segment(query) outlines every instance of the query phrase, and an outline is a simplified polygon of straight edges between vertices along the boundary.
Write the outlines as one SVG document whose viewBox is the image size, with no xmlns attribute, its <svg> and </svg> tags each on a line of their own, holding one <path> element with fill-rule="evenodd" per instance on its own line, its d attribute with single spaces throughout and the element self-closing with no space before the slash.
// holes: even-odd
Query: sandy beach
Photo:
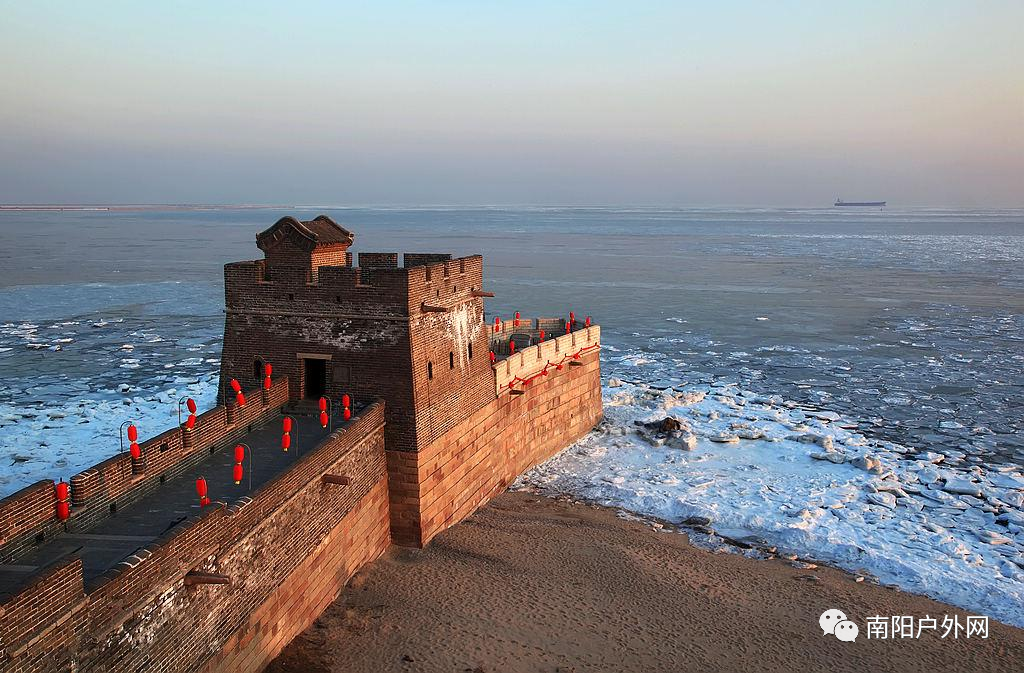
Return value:
<svg viewBox="0 0 1024 673">
<path fill-rule="evenodd" d="M 797 567 L 787 559 L 753 560 L 737 554 L 716 554 L 691 546 L 684 535 L 646 522 L 620 519 L 614 510 L 553 500 L 524 493 L 506 493 L 463 523 L 440 535 L 424 550 L 397 549 L 354 577 L 345 593 L 267 669 L 269 673 L 318 673 L 352 671 L 552 671 L 866 671 L 1007 671 L 1024 669 L 1024 631 L 990 620 L 987 638 L 942 636 L 945 615 L 966 622 L 967 612 L 926 598 L 856 580 L 854 575 L 826 567 Z M 940 628 L 901 639 L 867 638 L 866 621 L 875 616 L 935 617 Z M 842 642 L 818 628 L 818 616 L 827 609 L 841 609 L 861 630 L 855 642 Z"/>
</svg>

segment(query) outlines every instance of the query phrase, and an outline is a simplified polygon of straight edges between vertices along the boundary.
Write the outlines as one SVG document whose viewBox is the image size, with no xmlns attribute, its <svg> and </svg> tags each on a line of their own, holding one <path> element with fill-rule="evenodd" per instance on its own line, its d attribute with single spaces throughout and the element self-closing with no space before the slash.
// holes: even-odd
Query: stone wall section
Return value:
<svg viewBox="0 0 1024 673">
<path fill-rule="evenodd" d="M 521 395 L 504 395 L 486 404 L 418 453 L 387 450 L 393 540 L 398 544 L 422 547 L 440 532 L 460 521 L 506 488 L 518 475 L 550 457 L 588 432 L 600 421 L 602 414 L 599 353 L 595 348 L 570 365 L 530 384 Z"/>
</svg>

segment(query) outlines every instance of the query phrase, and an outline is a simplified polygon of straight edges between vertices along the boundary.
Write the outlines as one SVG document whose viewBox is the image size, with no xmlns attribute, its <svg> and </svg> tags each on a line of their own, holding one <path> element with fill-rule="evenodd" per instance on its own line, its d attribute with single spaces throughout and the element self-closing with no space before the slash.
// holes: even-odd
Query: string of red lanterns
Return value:
<svg viewBox="0 0 1024 673">
<path fill-rule="evenodd" d="M 525 379 L 517 376 L 507 383 L 507 388 L 512 390 L 517 382 L 527 386 L 536 379 L 545 376 L 549 376 L 548 368 L 553 366 L 557 370 L 562 370 L 565 361 L 570 359 L 579 360 L 582 354 L 588 351 L 599 347 L 599 344 L 593 344 L 582 348 L 571 356 L 567 354 L 557 363 L 548 362 L 541 372 Z"/>
<path fill-rule="evenodd" d="M 69 492 L 69 485 L 61 479 L 56 485 L 56 515 L 58 520 L 63 521 L 67 520 L 70 515 Z"/>
<path fill-rule="evenodd" d="M 141 459 L 141 448 L 137 442 L 138 436 L 138 428 L 132 423 L 127 426 L 127 434 L 130 444 L 129 449 L 132 459 L 137 460 Z"/>
<path fill-rule="evenodd" d="M 290 435 L 293 423 L 292 418 L 285 416 L 283 419 L 283 433 L 281 443 L 282 448 L 286 453 L 289 449 L 291 444 L 291 437 Z"/>
<path fill-rule="evenodd" d="M 329 414 L 327 413 L 328 401 L 326 397 L 320 397 L 318 402 L 319 408 L 319 420 L 322 428 L 327 428 L 330 420 Z"/>
<path fill-rule="evenodd" d="M 350 420 L 352 414 L 351 409 L 351 397 L 347 394 L 343 394 L 342 396 L 343 418 L 344 422 Z"/>
<path fill-rule="evenodd" d="M 264 375 L 263 386 L 264 390 L 270 390 L 272 385 L 271 377 L 272 371 L 272 366 L 269 362 L 264 364 Z"/>
<path fill-rule="evenodd" d="M 236 485 L 240 484 L 244 474 L 243 466 L 242 464 L 245 458 L 245 447 L 241 444 L 239 444 L 234 447 L 234 455 L 233 478 Z"/>
<path fill-rule="evenodd" d="M 185 425 L 187 430 L 193 430 L 196 423 L 196 416 L 197 406 L 195 402 L 191 397 L 186 400 L 186 405 L 190 415 L 187 417 Z"/>
<path fill-rule="evenodd" d="M 243 407 L 246 403 L 246 399 L 239 383 L 236 379 L 231 379 L 229 384 L 232 389 L 235 393 L 237 406 Z"/>
</svg>

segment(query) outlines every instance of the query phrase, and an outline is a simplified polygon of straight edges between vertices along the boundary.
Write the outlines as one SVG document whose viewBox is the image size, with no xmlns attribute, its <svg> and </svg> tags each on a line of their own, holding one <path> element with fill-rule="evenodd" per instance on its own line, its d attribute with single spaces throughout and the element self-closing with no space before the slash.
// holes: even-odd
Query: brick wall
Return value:
<svg viewBox="0 0 1024 673">
<path fill-rule="evenodd" d="M 41 540 L 50 538 L 62 529 L 60 522 L 56 518 L 56 489 L 53 480 L 41 480 L 0 500 L 0 564 L 11 562 Z"/>
<path fill-rule="evenodd" d="M 0 604 L 0 667 L 5 673 L 19 671 L 53 671 L 68 670 L 72 653 L 80 639 L 80 632 L 84 622 L 85 604 L 81 560 L 67 559 L 44 570 L 16 595 Z"/>
<path fill-rule="evenodd" d="M 424 265 L 410 269 L 409 276 L 410 310 L 411 315 L 410 330 L 414 391 L 415 447 L 401 447 L 389 445 L 389 449 L 403 448 L 421 450 L 449 431 L 466 418 L 494 398 L 493 376 L 488 355 L 488 329 L 484 322 L 484 306 L 482 298 L 474 296 L 473 291 L 483 289 L 483 261 L 480 255 Z M 443 308 L 445 312 L 421 311 L 422 304 Z"/>
<path fill-rule="evenodd" d="M 339 596 L 349 578 L 363 565 L 376 559 L 390 545 L 387 479 L 382 475 L 373 488 L 323 541 L 272 593 L 269 597 L 223 645 L 220 651 L 203 669 L 206 673 L 248 671 L 259 671 L 312 622 Z"/>
<path fill-rule="evenodd" d="M 596 349 L 584 355 L 577 362 L 530 384 L 522 395 L 505 395 L 488 403 L 432 443 L 415 453 L 387 450 L 391 507 L 392 537 L 397 544 L 423 546 L 438 533 L 463 519 L 500 492 L 521 473 L 553 455 L 586 433 L 600 420 L 602 411 L 599 354 Z"/>
<path fill-rule="evenodd" d="M 254 494 L 231 505 L 216 503 L 110 570 L 88 593 L 83 590 L 80 562 L 72 558 L 38 576 L 18 594 L 0 603 L 0 669 L 12 673 L 44 671 L 132 671 L 257 670 L 312 621 L 323 605 L 334 598 L 354 569 L 382 553 L 389 544 L 384 436 L 384 407 L 378 403 L 367 408 L 345 428 L 337 431 Z M 185 586 L 184 578 L 189 571 L 228 575 L 232 585 Z M 325 485 L 320 478 L 325 473 L 349 476 L 350 485 Z"/>
</svg>

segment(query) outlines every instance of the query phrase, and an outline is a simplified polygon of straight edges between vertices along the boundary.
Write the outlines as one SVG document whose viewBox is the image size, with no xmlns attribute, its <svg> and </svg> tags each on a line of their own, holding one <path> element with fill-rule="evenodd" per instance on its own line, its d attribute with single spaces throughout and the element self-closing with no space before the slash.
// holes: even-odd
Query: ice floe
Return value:
<svg viewBox="0 0 1024 673">
<path fill-rule="evenodd" d="M 194 398 L 201 409 L 211 408 L 215 403 L 218 377 L 215 373 L 177 382 L 175 388 L 145 391 L 144 396 L 125 397 L 133 388 L 127 384 L 120 384 L 112 390 L 90 390 L 91 397 L 74 398 L 59 402 L 52 400 L 34 407 L 0 405 L 0 492 L 5 494 L 41 479 L 65 479 L 119 451 L 121 446 L 118 435 L 120 424 L 127 419 L 135 422 L 143 438 L 153 436 L 174 427 L 178 421 L 177 398 L 183 395 Z"/>
<path fill-rule="evenodd" d="M 748 538 L 777 548 L 779 552 L 822 561 L 1016 625 L 1024 627 L 1024 474 L 1018 465 L 983 467 L 943 454 L 865 436 L 839 414 L 807 408 L 778 396 L 759 395 L 732 385 L 681 385 L 666 389 L 619 380 L 604 392 L 605 419 L 596 431 L 522 477 L 520 485 L 578 497 L 678 523 L 706 520 L 707 535 L 696 534 L 697 541 Z"/>
</svg>

